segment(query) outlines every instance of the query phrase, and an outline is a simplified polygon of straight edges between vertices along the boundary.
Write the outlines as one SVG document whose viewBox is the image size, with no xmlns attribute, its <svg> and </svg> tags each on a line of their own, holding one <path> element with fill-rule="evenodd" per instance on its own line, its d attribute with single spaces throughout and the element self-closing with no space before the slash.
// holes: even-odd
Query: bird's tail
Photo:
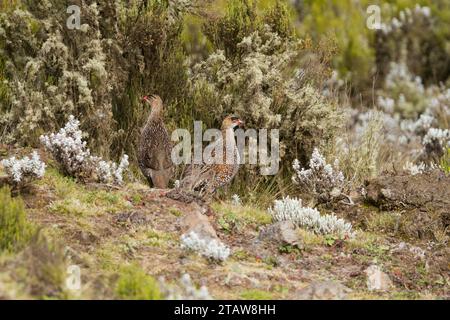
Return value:
<svg viewBox="0 0 450 320">
<path fill-rule="evenodd" d="M 171 177 L 173 172 L 173 168 L 167 168 L 169 169 L 155 170 L 151 170 L 150 174 L 151 178 L 152 181 L 155 188 L 166 189 L 168 186 Z"/>
</svg>

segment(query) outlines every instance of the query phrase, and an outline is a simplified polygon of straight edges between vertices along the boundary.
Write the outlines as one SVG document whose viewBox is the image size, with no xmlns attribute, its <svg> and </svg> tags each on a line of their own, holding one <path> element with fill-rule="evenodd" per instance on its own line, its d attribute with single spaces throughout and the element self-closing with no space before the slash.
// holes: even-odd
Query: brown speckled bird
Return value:
<svg viewBox="0 0 450 320">
<path fill-rule="evenodd" d="M 169 181 L 173 174 L 173 164 L 171 158 L 172 145 L 166 128 L 164 124 L 162 116 L 163 110 L 163 104 L 160 96 L 152 95 L 143 97 L 144 102 L 151 106 L 151 113 L 141 133 L 138 152 L 138 160 L 139 166 L 142 172 L 147 179 L 151 187 L 160 188 L 167 188 Z"/>
<path fill-rule="evenodd" d="M 222 137 L 214 143 L 212 147 L 221 144 L 222 154 L 222 162 L 209 164 L 205 163 L 201 165 L 193 165 L 189 167 L 185 176 L 181 181 L 180 184 L 181 189 L 197 192 L 201 196 L 203 197 L 212 195 L 218 188 L 228 185 L 232 180 L 238 171 L 239 167 L 240 158 L 235 138 L 234 130 L 241 126 L 244 122 L 235 116 L 228 116 L 223 120 L 221 129 Z M 210 154 L 214 157 L 216 156 L 214 151 Z"/>
</svg>

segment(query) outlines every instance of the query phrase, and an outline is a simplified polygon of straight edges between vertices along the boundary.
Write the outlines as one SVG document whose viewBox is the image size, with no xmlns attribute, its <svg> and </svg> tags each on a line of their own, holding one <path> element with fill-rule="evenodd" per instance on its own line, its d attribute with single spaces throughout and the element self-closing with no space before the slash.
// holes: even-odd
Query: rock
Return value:
<svg viewBox="0 0 450 320">
<path fill-rule="evenodd" d="M 179 225 L 183 234 L 186 234 L 192 231 L 203 237 L 213 239 L 219 239 L 214 229 L 210 223 L 208 217 L 204 215 L 198 210 L 193 211 L 189 212 L 182 217 L 179 221 Z"/>
<path fill-rule="evenodd" d="M 299 241 L 299 237 L 296 231 L 295 225 L 290 221 L 281 221 L 273 224 L 265 228 L 261 231 L 259 235 L 259 239 L 272 242 L 278 244 L 283 244 L 298 245 Z"/>
<path fill-rule="evenodd" d="M 375 178 L 365 182 L 366 196 L 366 200 L 382 209 L 392 209 L 417 208 L 434 211 L 444 214 L 449 212 L 450 200 L 450 188 L 448 188 L 450 181 L 450 176 L 446 176 L 441 170 L 434 170 L 434 171 L 416 175 L 402 174 L 395 174 L 397 175 L 387 174 L 381 175 Z"/>
<path fill-rule="evenodd" d="M 297 292 L 297 298 L 300 300 L 340 300 L 347 299 L 347 294 L 351 292 L 351 289 L 339 283 L 331 281 L 318 281 L 312 283 L 307 287 L 302 289 Z"/>
<path fill-rule="evenodd" d="M 375 265 L 370 265 L 365 271 L 365 272 L 367 276 L 367 284 L 368 290 L 373 291 L 386 291 L 390 289 L 393 285 L 392 281 L 391 280 L 388 275 L 381 270 L 379 266 Z"/>
</svg>

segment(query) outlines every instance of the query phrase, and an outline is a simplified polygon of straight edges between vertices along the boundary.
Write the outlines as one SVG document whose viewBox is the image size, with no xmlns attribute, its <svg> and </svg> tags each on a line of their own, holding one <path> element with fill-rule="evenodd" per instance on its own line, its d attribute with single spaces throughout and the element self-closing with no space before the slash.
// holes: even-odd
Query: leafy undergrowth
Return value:
<svg viewBox="0 0 450 320">
<path fill-rule="evenodd" d="M 28 192 L 13 200 L 3 194 L 5 206 L 10 203 L 11 209 L 5 210 L 7 219 L 10 211 L 19 211 L 15 233 L 19 241 L 12 251 L 11 241 L 4 235 L 0 257 L 0 298 L 64 299 L 162 299 L 158 279 L 164 278 L 165 283 L 177 283 L 182 275 L 188 273 L 196 287 L 207 286 L 210 295 L 217 299 L 297 299 L 299 291 L 315 281 L 333 280 L 351 289 L 348 299 L 412 299 L 448 297 L 448 252 L 446 235 L 433 239 L 407 238 L 402 231 L 402 220 L 397 217 L 408 212 L 381 212 L 375 207 L 360 204 L 337 212 L 352 221 L 357 232 L 355 238 L 346 240 L 320 235 L 301 229 L 296 229 L 299 241 L 292 245 L 274 245 L 258 239 L 259 231 L 272 223 L 269 212 L 244 205 L 233 205 L 232 201 L 212 203 L 209 219 L 221 241 L 231 248 L 231 256 L 224 263 L 215 263 L 181 248 L 179 222 L 190 208 L 186 204 L 166 198 L 161 190 L 153 190 L 137 182 L 118 187 L 95 184 L 82 185 L 72 179 L 61 176 L 55 169 L 49 168 L 42 180 L 34 183 Z M 394 288 L 386 292 L 372 292 L 367 290 L 365 269 L 374 263 L 382 267 L 392 280 Z M 69 266 L 77 266 L 80 271 L 81 288 L 71 288 Z M 21 215 L 20 197 L 26 205 L 26 222 Z M 410 249 L 398 250 L 405 242 Z"/>
</svg>

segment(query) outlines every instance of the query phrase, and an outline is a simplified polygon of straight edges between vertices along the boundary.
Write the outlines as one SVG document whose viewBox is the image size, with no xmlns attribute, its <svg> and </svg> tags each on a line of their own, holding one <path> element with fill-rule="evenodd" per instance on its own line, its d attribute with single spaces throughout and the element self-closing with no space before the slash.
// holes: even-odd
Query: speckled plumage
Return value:
<svg viewBox="0 0 450 320">
<path fill-rule="evenodd" d="M 185 176 L 180 183 L 180 187 L 183 189 L 196 192 L 202 196 L 209 196 L 216 192 L 216 190 L 229 184 L 237 173 L 238 172 L 240 159 L 234 135 L 234 128 L 243 122 L 234 117 L 229 116 L 224 119 L 222 126 L 222 138 L 214 144 L 222 143 L 222 155 L 223 163 L 217 163 L 197 165 L 193 165 L 189 167 Z M 232 161 L 227 161 L 227 154 L 233 157 Z M 215 156 L 214 151 L 211 156 Z"/>
<path fill-rule="evenodd" d="M 150 104 L 152 108 L 150 115 L 141 133 L 138 151 L 138 161 L 140 169 L 149 182 L 150 186 L 158 188 L 167 188 L 169 181 L 173 174 L 173 164 L 171 158 L 172 145 L 166 128 L 162 118 L 162 111 L 163 105 L 161 99 L 157 96 L 152 96 L 150 99 L 146 98 L 146 102 Z"/>
</svg>

